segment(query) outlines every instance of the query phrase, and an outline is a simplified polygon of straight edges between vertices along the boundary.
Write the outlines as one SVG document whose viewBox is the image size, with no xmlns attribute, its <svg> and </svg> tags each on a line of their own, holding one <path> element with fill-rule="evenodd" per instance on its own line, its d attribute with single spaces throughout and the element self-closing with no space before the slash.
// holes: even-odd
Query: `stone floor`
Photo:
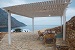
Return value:
<svg viewBox="0 0 75 50">
<path fill-rule="evenodd" d="M 12 35 L 12 44 L 10 45 L 8 45 L 8 34 L 6 34 L 4 38 L 3 38 L 1 42 L 0 40 L 0 50 L 53 50 L 55 48 L 53 47 L 49 47 L 45 46 L 41 40 L 37 40 L 38 36 L 37 32 L 36 34 L 34 33 L 35 34 L 31 33 L 24 33 L 20 32 L 22 33 L 14 33 L 10 34 Z M 56 42 L 59 46 L 60 44 L 58 43 L 61 43 L 62 39 L 57 39 L 57 42 Z"/>
</svg>

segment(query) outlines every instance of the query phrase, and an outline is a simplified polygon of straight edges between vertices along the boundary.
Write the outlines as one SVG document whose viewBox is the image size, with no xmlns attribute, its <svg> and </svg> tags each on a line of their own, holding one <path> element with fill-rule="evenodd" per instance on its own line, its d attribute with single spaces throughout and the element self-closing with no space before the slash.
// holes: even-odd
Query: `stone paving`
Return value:
<svg viewBox="0 0 75 50">
<path fill-rule="evenodd" d="M 10 34 L 12 35 L 12 44 L 10 45 L 8 45 L 8 34 L 6 34 L 4 38 L 3 38 L 1 42 L 0 40 L 0 50 L 53 50 L 53 47 L 48 47 L 43 44 L 42 41 L 38 40 L 37 41 L 38 36 L 37 32 L 36 34 L 34 33 L 35 34 L 31 33 L 24 33 L 20 32 L 22 33 L 14 33 Z"/>
</svg>

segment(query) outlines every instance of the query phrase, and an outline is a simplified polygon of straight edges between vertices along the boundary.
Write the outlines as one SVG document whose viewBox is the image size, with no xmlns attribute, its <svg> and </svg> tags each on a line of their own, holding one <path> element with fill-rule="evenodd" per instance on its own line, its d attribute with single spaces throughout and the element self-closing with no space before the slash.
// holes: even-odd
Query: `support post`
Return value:
<svg viewBox="0 0 75 50">
<path fill-rule="evenodd" d="M 8 42 L 10 46 L 11 44 L 11 14 L 8 10 Z"/>
<path fill-rule="evenodd" d="M 34 16 L 32 19 L 32 33 L 34 33 Z"/>
<path fill-rule="evenodd" d="M 66 8 L 63 15 L 63 41 L 65 41 L 66 29 Z"/>
<path fill-rule="evenodd" d="M 60 17 L 61 19 L 61 34 L 62 32 L 62 16 Z"/>
</svg>

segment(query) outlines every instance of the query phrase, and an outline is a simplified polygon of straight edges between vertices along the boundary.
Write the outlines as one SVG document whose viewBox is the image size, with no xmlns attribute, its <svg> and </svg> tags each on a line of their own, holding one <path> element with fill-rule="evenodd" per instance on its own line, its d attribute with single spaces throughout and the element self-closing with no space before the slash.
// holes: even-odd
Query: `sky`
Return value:
<svg viewBox="0 0 75 50">
<path fill-rule="evenodd" d="M 61 25 L 61 19 L 58 15 L 58 17 L 38 17 L 34 19 L 34 24 L 37 25 Z M 48 1 L 46 0 L 0 0 L 0 8 L 11 6 L 23 4 L 31 3 L 35 2 Z M 66 21 L 70 20 L 74 15 L 75 17 L 75 0 L 71 0 L 71 2 L 68 7 L 66 13 Z M 32 19 L 31 18 L 27 18 L 27 17 L 13 14 L 11 15 L 17 20 L 27 25 L 32 25 Z"/>
</svg>

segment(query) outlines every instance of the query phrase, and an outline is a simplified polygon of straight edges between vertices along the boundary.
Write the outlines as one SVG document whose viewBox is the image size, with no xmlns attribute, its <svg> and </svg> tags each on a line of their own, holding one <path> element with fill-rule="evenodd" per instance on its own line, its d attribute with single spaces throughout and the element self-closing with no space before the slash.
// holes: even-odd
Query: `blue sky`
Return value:
<svg viewBox="0 0 75 50">
<path fill-rule="evenodd" d="M 41 18 L 36 18 L 34 19 L 35 23 L 35 25 L 60 25 L 61 24 L 60 19 L 61 21 L 60 17 L 45 17 Z M 0 8 L 11 6 L 22 4 L 30 3 L 44 1 L 48 1 L 46 0 L 0 0 Z M 66 16 L 66 20 L 68 21 L 71 17 L 75 16 L 75 0 L 71 0 L 71 5 L 70 3 L 67 9 Z M 33 19 L 29 18 L 26 17 L 13 14 L 11 15 L 19 21 L 24 23 L 28 25 L 32 25 L 32 20 Z"/>
</svg>

